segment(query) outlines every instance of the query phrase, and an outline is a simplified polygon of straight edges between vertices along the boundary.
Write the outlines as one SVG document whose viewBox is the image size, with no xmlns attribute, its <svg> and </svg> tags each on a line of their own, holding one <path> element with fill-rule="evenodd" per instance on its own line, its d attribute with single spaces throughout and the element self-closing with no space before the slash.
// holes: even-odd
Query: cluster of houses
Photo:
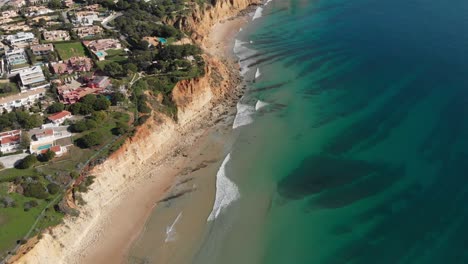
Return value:
<svg viewBox="0 0 468 264">
<path fill-rule="evenodd" d="M 66 12 L 54 10 L 47 7 L 47 0 L 10 0 L 7 4 L 11 9 L 0 12 L 0 30 L 6 35 L 0 35 L 0 76 L 4 79 L 14 80 L 18 89 L 16 94 L 0 95 L 0 111 L 9 112 L 19 108 L 29 108 L 46 97 L 52 83 L 57 96 L 51 101 L 58 101 L 66 105 L 74 104 L 88 94 L 100 94 L 108 92 L 111 85 L 110 78 L 94 71 L 95 67 L 95 61 L 104 61 L 110 49 L 123 49 L 121 44 L 117 39 L 103 38 L 105 31 L 99 23 L 111 15 L 98 4 L 80 7 L 75 4 L 73 0 L 62 0 L 62 5 L 70 8 Z M 63 124 L 68 119 L 73 118 L 71 113 L 67 111 L 62 111 L 47 117 L 47 123 L 38 128 L 27 131 L 15 130 L 0 133 L 0 152 L 4 154 L 16 152 L 25 148 L 21 141 L 27 136 L 30 143 L 28 150 L 30 154 L 40 154 L 50 150 L 60 156 L 67 152 L 67 147 L 72 145 L 71 134 Z M 56 43 L 66 43 L 74 41 L 80 43 L 88 52 L 77 56 L 61 58 L 60 48 Z M 71 29 L 61 27 L 64 19 L 72 25 Z"/>
<path fill-rule="evenodd" d="M 29 146 L 27 149 L 29 153 L 38 155 L 46 152 L 49 150 L 55 152 L 56 156 L 61 156 L 67 152 L 67 148 L 73 145 L 71 136 L 73 135 L 67 130 L 67 126 L 60 126 L 65 120 L 71 118 L 71 113 L 67 111 L 63 111 L 47 117 L 50 123 L 44 125 L 40 128 L 34 129 L 27 131 L 17 130 L 13 130 L 0 133 L 0 150 L 2 154 L 6 154 L 24 150 L 24 144 L 21 144 L 25 137 L 28 138 Z"/>
<path fill-rule="evenodd" d="M 0 35 L 0 76 L 14 80 L 19 90 L 18 94 L 4 96 L 0 95 L 0 111 L 10 111 L 19 107 L 29 108 L 45 96 L 47 91 L 51 84 L 50 76 L 57 85 L 57 100 L 65 104 L 72 104 L 78 102 L 84 95 L 104 93 L 110 85 L 110 78 L 94 72 L 95 61 L 101 61 L 105 60 L 109 50 L 122 49 L 122 45 L 117 39 L 103 38 L 104 30 L 97 22 L 101 21 L 111 14 L 97 4 L 81 7 L 77 7 L 72 0 L 63 1 L 63 5 L 71 8 L 66 12 L 57 12 L 46 7 L 46 0 L 12 0 L 8 2 L 12 9 L 0 12 L 0 28 L 9 35 Z M 87 55 L 81 55 L 63 59 L 56 43 L 68 43 L 73 39 L 82 44 L 88 51 Z M 57 27 L 49 27 L 55 23 L 59 23 L 57 17 L 66 15 L 73 26 L 70 30 L 57 29 Z M 34 33 L 28 24 L 24 24 L 24 16 L 28 17 L 29 22 L 37 23 L 41 22 L 40 33 Z M 86 78 L 76 77 L 86 74 Z"/>
</svg>

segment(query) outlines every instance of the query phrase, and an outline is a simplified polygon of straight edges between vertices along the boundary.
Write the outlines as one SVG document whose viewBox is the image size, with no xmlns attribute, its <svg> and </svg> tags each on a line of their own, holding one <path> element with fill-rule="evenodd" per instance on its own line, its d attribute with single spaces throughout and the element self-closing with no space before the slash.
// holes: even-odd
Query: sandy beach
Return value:
<svg viewBox="0 0 468 264">
<path fill-rule="evenodd" d="M 206 52 L 230 65 L 231 73 L 235 80 L 231 82 L 234 87 L 227 87 L 231 90 L 227 96 L 210 107 L 191 115 L 191 120 L 180 127 L 173 122 L 166 120 L 156 131 L 151 131 L 149 137 L 140 140 L 138 144 L 132 143 L 128 148 L 119 150 L 118 158 L 111 158 L 102 165 L 95 168 L 92 174 L 96 176 L 96 182 L 83 197 L 87 204 L 80 208 L 81 213 L 78 218 L 66 218 L 64 223 L 44 234 L 40 241 L 24 255 L 20 254 L 10 259 L 9 263 L 71 263 L 126 263 L 133 243 L 138 240 L 132 253 L 138 252 L 142 233 L 150 216 L 155 209 L 164 208 L 171 208 L 170 203 L 190 196 L 190 211 L 186 208 L 177 228 L 186 231 L 192 239 L 179 239 L 189 251 L 179 259 L 171 259 L 169 263 L 183 263 L 183 259 L 191 254 L 188 252 L 194 248 L 188 245 L 194 243 L 201 234 L 201 230 L 213 205 L 215 193 L 215 175 L 226 152 L 225 146 L 229 144 L 232 123 L 235 113 L 235 105 L 242 92 L 236 61 L 232 52 L 234 37 L 247 20 L 247 16 L 239 16 L 216 24 L 204 42 Z M 173 210 L 161 210 L 156 213 L 162 229 L 172 222 L 180 213 L 176 205 Z M 158 263 L 168 263 L 171 249 L 178 247 L 177 242 L 172 244 L 160 257 Z M 155 248 L 163 248 L 167 235 L 165 231 L 150 247 Z M 160 124 L 148 124 L 148 130 Z M 145 141 L 151 142 L 150 146 L 145 146 Z"/>
<path fill-rule="evenodd" d="M 147 244 L 158 258 L 158 263 L 180 263 L 191 253 L 183 254 L 178 254 L 179 258 L 169 253 L 177 248 L 187 248 L 201 235 L 202 228 L 213 205 L 215 194 L 215 175 L 225 153 L 224 146 L 228 143 L 230 136 L 230 129 L 235 112 L 232 102 L 230 105 L 220 106 L 226 113 L 218 118 L 224 120 L 207 128 L 200 127 L 199 136 L 193 138 L 193 143 L 186 146 L 180 146 L 183 154 L 171 158 L 162 164 L 154 166 L 150 160 L 145 173 L 149 174 L 148 178 L 136 184 L 126 197 L 108 214 L 109 224 L 102 229 L 101 238 L 93 246 L 86 249 L 87 253 L 82 259 L 82 263 L 125 263 L 129 256 L 128 252 L 134 241 L 138 239 L 155 207 L 159 206 L 166 209 L 157 211 L 157 221 L 164 231 L 184 208 L 178 207 L 168 208 L 169 201 L 157 204 L 159 201 L 179 193 L 192 192 L 199 194 L 194 200 L 193 193 L 190 198 L 190 210 L 185 209 L 181 219 L 177 224 L 178 231 L 185 228 L 187 236 L 175 243 L 165 247 L 166 232 L 161 233 L 159 237 L 153 237 L 151 243 Z M 231 64 L 235 65 L 235 58 L 232 52 L 235 36 L 239 30 L 247 21 L 245 15 L 215 24 L 207 42 L 207 52 L 215 56 L 228 60 Z M 141 245 L 144 241 L 139 241 Z M 184 244 L 182 247 L 178 243 Z"/>
</svg>

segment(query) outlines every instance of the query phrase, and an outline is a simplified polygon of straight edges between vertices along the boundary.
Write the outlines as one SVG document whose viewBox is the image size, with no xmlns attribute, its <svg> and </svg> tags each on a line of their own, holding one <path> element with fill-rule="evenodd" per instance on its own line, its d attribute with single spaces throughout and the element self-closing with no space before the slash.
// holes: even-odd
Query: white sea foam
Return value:
<svg viewBox="0 0 468 264">
<path fill-rule="evenodd" d="M 250 44 L 248 42 L 244 42 L 237 39 L 236 38 L 233 50 L 236 55 L 239 58 L 240 72 L 243 77 L 249 70 L 249 67 L 247 66 L 256 61 L 252 60 L 254 59 L 246 59 L 256 54 L 256 51 L 248 48 L 247 46 L 246 48 L 246 44 Z"/>
<path fill-rule="evenodd" d="M 266 106 L 269 105 L 268 103 L 260 100 L 259 99 L 256 103 L 255 107 L 255 111 L 257 111 Z"/>
<path fill-rule="evenodd" d="M 238 188 L 226 175 L 226 165 L 230 160 L 230 152 L 224 160 L 221 165 L 217 173 L 216 178 L 216 193 L 215 202 L 212 211 L 209 216 L 207 220 L 211 221 L 217 218 L 223 209 L 227 208 L 229 205 L 240 197 L 240 194 Z"/>
<path fill-rule="evenodd" d="M 262 17 L 263 8 L 262 7 L 258 7 L 255 12 L 253 16 L 252 21 L 261 17 Z"/>
<path fill-rule="evenodd" d="M 259 78 L 261 75 L 261 73 L 258 67 L 255 74 L 255 79 Z"/>
<path fill-rule="evenodd" d="M 166 227 L 166 235 L 165 242 L 171 242 L 176 240 L 176 235 L 177 235 L 176 231 L 175 226 L 179 220 L 182 216 L 182 212 L 180 212 L 174 221 L 171 225 Z"/>
<path fill-rule="evenodd" d="M 266 6 L 267 5 L 271 2 L 273 1 L 271 0 L 267 0 L 264 5 Z"/>
<path fill-rule="evenodd" d="M 233 125 L 233 129 L 234 129 L 250 124 L 254 121 L 252 116 L 255 112 L 255 110 L 254 106 L 252 106 L 238 102 L 237 105 L 237 113 L 234 120 Z"/>
</svg>

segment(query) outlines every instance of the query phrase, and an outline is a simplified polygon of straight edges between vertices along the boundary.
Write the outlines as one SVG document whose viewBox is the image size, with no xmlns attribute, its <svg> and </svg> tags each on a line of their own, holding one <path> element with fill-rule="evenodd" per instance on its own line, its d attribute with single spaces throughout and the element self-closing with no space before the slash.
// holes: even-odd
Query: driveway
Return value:
<svg viewBox="0 0 468 264">
<path fill-rule="evenodd" d="M 0 161 L 4 166 L 6 168 L 13 168 L 15 163 L 20 160 L 27 156 L 29 154 L 25 153 L 20 153 L 22 154 L 12 155 L 8 156 L 0 157 Z"/>
</svg>

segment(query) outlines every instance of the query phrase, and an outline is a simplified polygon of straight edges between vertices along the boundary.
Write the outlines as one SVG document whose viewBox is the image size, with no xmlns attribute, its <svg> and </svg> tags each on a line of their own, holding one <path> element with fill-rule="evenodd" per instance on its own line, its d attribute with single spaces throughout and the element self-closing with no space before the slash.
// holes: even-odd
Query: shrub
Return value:
<svg viewBox="0 0 468 264">
<path fill-rule="evenodd" d="M 32 208 L 37 207 L 39 205 L 37 201 L 35 200 L 30 200 L 32 201 L 25 202 L 24 205 L 24 211 L 28 211 Z"/>
<path fill-rule="evenodd" d="M 31 154 L 22 159 L 18 164 L 15 165 L 16 168 L 21 169 L 25 169 L 29 168 L 34 165 L 37 161 L 37 159 L 35 155 Z"/>
<path fill-rule="evenodd" d="M 116 127 L 112 130 L 113 134 L 117 135 L 121 135 L 126 133 L 129 129 L 129 125 L 124 122 L 117 122 Z"/>
<path fill-rule="evenodd" d="M 60 187 L 59 185 L 54 183 L 51 183 L 47 185 L 47 189 L 49 193 L 53 195 L 59 192 L 60 191 Z"/>
<path fill-rule="evenodd" d="M 48 196 L 48 194 L 45 187 L 39 182 L 34 182 L 26 184 L 25 183 L 24 190 L 24 195 L 28 197 L 34 197 L 40 199 L 46 199 Z"/>
</svg>

